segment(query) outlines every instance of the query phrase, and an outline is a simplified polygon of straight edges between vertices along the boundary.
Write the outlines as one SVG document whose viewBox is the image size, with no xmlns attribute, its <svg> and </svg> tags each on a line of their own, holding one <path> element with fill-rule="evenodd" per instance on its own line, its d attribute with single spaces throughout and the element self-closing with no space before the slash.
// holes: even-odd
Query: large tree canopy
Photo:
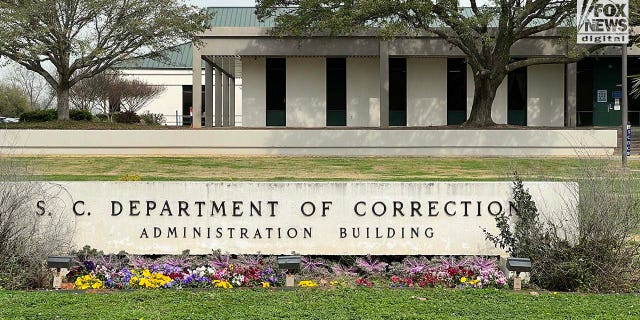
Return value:
<svg viewBox="0 0 640 320">
<path fill-rule="evenodd" d="M 466 56 L 473 73 L 475 86 L 473 104 L 467 125 L 482 126 L 494 125 L 491 115 L 491 107 L 498 87 L 509 72 L 520 68 L 538 64 L 568 63 L 576 61 L 593 51 L 602 48 L 602 45 L 585 47 L 575 45 L 575 21 L 576 0 L 500 0 L 480 7 L 475 0 L 470 0 L 470 8 L 461 8 L 457 0 L 274 0 L 258 0 L 257 14 L 261 19 L 276 15 L 276 26 L 272 32 L 279 35 L 308 35 L 328 32 L 333 35 L 348 34 L 375 27 L 384 37 L 410 36 L 420 32 L 429 32 L 438 36 L 460 49 Z M 564 56 L 530 58 L 522 60 L 511 60 L 510 51 L 515 42 L 542 32 L 554 32 L 563 37 L 568 50 Z"/>
<path fill-rule="evenodd" d="M 41 75 L 56 90 L 59 119 L 69 119 L 69 93 L 71 88 L 80 81 L 100 73 L 114 65 L 144 51 L 157 52 L 170 48 L 182 41 L 193 39 L 196 34 L 205 30 L 209 16 L 205 11 L 176 0 L 0 0 L 0 56 L 4 56 Z"/>
</svg>

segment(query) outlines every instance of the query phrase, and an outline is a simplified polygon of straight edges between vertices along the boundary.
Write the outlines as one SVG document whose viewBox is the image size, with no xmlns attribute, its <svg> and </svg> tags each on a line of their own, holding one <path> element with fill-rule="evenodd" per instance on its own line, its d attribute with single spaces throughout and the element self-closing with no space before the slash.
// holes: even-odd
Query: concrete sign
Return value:
<svg viewBox="0 0 640 320">
<path fill-rule="evenodd" d="M 512 182 L 426 182 L 412 183 L 388 182 L 329 182 L 325 183 L 291 182 L 274 183 L 244 182 L 64 182 L 51 184 L 50 193 L 33 203 L 33 213 L 44 218 L 52 214 L 62 216 L 75 227 L 74 243 L 79 247 L 86 245 L 112 253 L 123 251 L 139 254 L 176 254 L 188 249 L 195 254 L 206 254 L 216 249 L 234 254 L 287 254 L 291 253 L 325 255 L 500 255 L 505 253 L 485 240 L 483 227 L 495 233 L 495 216 L 502 214 L 514 215 L 514 205 L 510 202 Z M 556 217 L 575 209 L 575 183 L 530 182 L 526 183 L 541 213 Z"/>
<path fill-rule="evenodd" d="M 577 43 L 582 44 L 626 44 L 629 40 L 629 7 L 628 0 L 577 0 Z"/>
</svg>

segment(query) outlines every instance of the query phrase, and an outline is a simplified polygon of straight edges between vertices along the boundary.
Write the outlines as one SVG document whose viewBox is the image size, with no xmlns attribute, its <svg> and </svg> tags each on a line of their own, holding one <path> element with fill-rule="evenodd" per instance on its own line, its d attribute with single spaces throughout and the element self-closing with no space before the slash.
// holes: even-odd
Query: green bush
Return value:
<svg viewBox="0 0 640 320">
<path fill-rule="evenodd" d="M 116 113 L 113 118 L 116 123 L 126 123 L 128 124 L 139 123 L 141 122 L 141 118 L 134 112 L 129 111 L 125 111 L 125 112 Z"/>
<path fill-rule="evenodd" d="M 91 121 L 93 118 L 92 114 L 87 110 L 83 110 L 74 109 L 70 110 L 69 115 L 71 120 L 80 121 Z"/>
<path fill-rule="evenodd" d="M 148 111 L 146 111 L 140 115 L 140 117 L 145 125 L 161 125 L 165 123 L 165 119 L 163 114 L 159 113 L 155 114 Z"/>
<path fill-rule="evenodd" d="M 486 238 L 498 247 L 505 249 L 512 256 L 527 257 L 532 259 L 531 283 L 547 290 L 556 291 L 615 292 L 634 290 L 633 285 L 637 280 L 638 257 L 640 259 L 640 247 L 630 240 L 634 237 L 640 224 L 640 204 L 638 192 L 629 186 L 640 186 L 638 178 L 615 169 L 607 168 L 587 168 L 576 178 L 580 187 L 572 191 L 567 201 L 576 200 L 578 204 L 577 211 L 569 207 L 560 221 L 539 221 L 540 214 L 528 191 L 524 186 L 520 178 L 516 176 L 513 189 L 513 197 L 517 210 L 514 218 L 510 220 L 503 215 L 496 218 L 499 235 L 493 235 L 485 230 Z"/>
<path fill-rule="evenodd" d="M 53 121 L 57 119 L 57 111 L 54 109 L 46 109 L 44 110 L 36 110 L 22 113 L 20 116 L 20 122 L 40 122 Z"/>
<path fill-rule="evenodd" d="M 0 116 L 9 117 L 17 117 L 21 114 L 29 110 L 29 103 L 28 99 L 19 89 L 10 87 L 8 86 L 0 85 Z"/>
<path fill-rule="evenodd" d="M 95 118 L 96 118 L 100 121 L 104 122 L 108 121 L 109 118 L 107 114 L 101 113 L 97 114 L 96 113 Z"/>
</svg>

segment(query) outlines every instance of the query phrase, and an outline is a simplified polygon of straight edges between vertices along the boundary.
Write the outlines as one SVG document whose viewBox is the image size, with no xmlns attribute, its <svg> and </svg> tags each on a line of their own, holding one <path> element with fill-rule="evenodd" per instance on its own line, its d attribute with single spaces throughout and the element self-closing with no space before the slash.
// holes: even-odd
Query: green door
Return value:
<svg viewBox="0 0 640 320">
<path fill-rule="evenodd" d="M 593 126 L 619 126 L 621 123 L 621 110 L 615 110 L 615 104 L 614 93 L 621 90 L 620 83 L 621 85 L 621 63 L 619 58 L 600 58 L 594 61 L 593 76 Z"/>
</svg>

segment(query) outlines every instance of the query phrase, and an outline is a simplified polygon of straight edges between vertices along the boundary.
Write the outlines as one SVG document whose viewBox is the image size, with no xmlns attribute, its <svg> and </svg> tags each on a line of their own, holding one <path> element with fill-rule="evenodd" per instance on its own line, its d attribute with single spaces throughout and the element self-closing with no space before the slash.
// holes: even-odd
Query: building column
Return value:
<svg viewBox="0 0 640 320">
<path fill-rule="evenodd" d="M 566 113 L 565 125 L 568 127 L 577 127 L 577 63 L 571 63 L 566 65 L 565 86 L 566 90 L 565 96 L 566 109 Z"/>
<path fill-rule="evenodd" d="M 379 51 L 379 68 L 380 96 L 380 127 L 389 127 L 389 58 L 388 41 L 381 41 Z"/>
<path fill-rule="evenodd" d="M 216 68 L 215 73 L 215 127 L 221 127 L 222 125 L 222 78 L 223 76 L 221 68 Z"/>
<path fill-rule="evenodd" d="M 202 71 L 201 52 L 198 46 L 193 46 L 193 52 L 192 75 L 192 109 L 192 128 L 201 128 L 201 123 L 202 93 Z"/>
<path fill-rule="evenodd" d="M 235 83 L 235 78 L 231 77 L 229 79 L 229 89 L 228 93 L 229 99 L 229 126 L 234 127 L 235 125 L 235 94 L 236 90 Z"/>
<path fill-rule="evenodd" d="M 205 127 L 213 127 L 213 66 L 211 62 L 205 61 Z"/>
<path fill-rule="evenodd" d="M 223 126 L 228 128 L 229 124 L 230 115 L 229 110 L 230 112 L 229 104 L 230 100 L 229 99 L 229 79 L 230 77 L 228 75 L 224 74 L 222 80 L 222 89 L 223 93 L 222 95 L 223 101 L 222 106 L 223 104 L 223 113 L 222 111 L 223 119 Z"/>
</svg>

